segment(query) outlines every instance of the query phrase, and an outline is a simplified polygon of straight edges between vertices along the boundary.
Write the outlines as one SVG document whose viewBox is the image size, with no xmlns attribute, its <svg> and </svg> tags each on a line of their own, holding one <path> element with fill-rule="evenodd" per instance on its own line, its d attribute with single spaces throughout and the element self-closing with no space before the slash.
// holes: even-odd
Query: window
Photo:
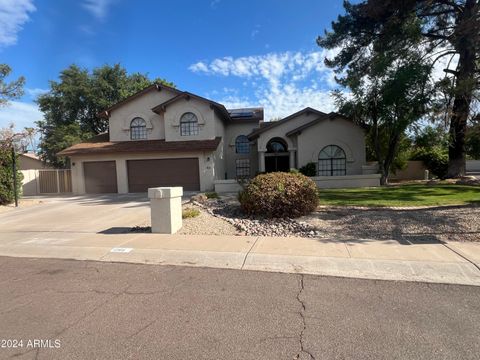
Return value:
<svg viewBox="0 0 480 360">
<path fill-rule="evenodd" d="M 237 159 L 236 162 L 236 177 L 239 178 L 246 178 L 250 177 L 250 160 L 248 159 Z"/>
<path fill-rule="evenodd" d="M 246 135 L 241 135 L 237 137 L 235 141 L 235 145 L 236 153 L 241 154 L 249 154 L 250 150 L 250 143 Z"/>
<path fill-rule="evenodd" d="M 199 130 L 198 127 L 198 120 L 196 115 L 190 112 L 188 112 L 183 114 L 180 120 L 180 130 L 181 136 L 187 136 L 198 135 Z"/>
<path fill-rule="evenodd" d="M 346 175 L 346 157 L 345 153 L 343 149 L 335 145 L 328 145 L 321 150 L 319 154 L 318 163 L 318 176 L 341 176 Z"/>
<path fill-rule="evenodd" d="M 147 134 L 146 123 L 144 119 L 140 118 L 135 118 L 131 121 L 130 126 L 130 130 L 131 140 L 143 140 L 147 139 Z"/>
<path fill-rule="evenodd" d="M 267 147 L 267 153 L 284 153 L 288 151 L 287 149 L 288 149 L 287 145 L 283 139 L 277 138 L 273 138 L 268 142 Z"/>
</svg>

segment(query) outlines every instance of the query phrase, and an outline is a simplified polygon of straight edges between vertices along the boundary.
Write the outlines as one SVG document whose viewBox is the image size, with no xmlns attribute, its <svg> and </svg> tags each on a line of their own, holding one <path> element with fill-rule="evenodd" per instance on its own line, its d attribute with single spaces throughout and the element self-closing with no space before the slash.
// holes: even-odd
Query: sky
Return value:
<svg viewBox="0 0 480 360">
<path fill-rule="evenodd" d="M 13 68 L 12 80 L 21 75 L 26 77 L 25 96 L 0 109 L 0 128 L 14 122 L 19 130 L 42 118 L 34 99 L 49 89 L 49 81 L 58 79 L 59 72 L 73 63 L 89 69 L 106 64 L 120 63 L 129 72 L 148 73 L 151 78 L 161 77 L 173 82 L 179 88 L 223 103 L 227 108 L 261 106 L 265 107 L 265 120 L 286 116 L 307 106 L 326 112 L 335 110 L 330 93 L 336 86 L 333 72 L 324 65 L 324 58 L 333 54 L 317 46 L 316 39 L 342 12 L 342 0 L 134 0 L 0 0 L 0 63 L 6 63 Z"/>
</svg>

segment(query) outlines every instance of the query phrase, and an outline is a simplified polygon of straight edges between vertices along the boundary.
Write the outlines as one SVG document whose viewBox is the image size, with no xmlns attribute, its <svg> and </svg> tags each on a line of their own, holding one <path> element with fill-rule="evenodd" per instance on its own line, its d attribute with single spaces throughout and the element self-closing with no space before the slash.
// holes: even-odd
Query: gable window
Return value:
<svg viewBox="0 0 480 360">
<path fill-rule="evenodd" d="M 187 136 L 198 135 L 199 131 L 198 126 L 198 120 L 196 115 L 191 112 L 187 112 L 182 115 L 180 121 L 180 135 L 183 136 Z"/>
<path fill-rule="evenodd" d="M 250 143 L 246 135 L 240 135 L 236 138 L 235 143 L 236 154 L 249 154 L 250 150 Z"/>
<path fill-rule="evenodd" d="M 146 123 L 144 119 L 137 117 L 132 120 L 130 124 L 130 132 L 131 140 L 143 140 L 147 139 L 147 134 Z"/>
<path fill-rule="evenodd" d="M 237 159 L 236 162 L 236 177 L 239 178 L 249 178 L 250 176 L 250 160 L 248 159 Z"/>
<path fill-rule="evenodd" d="M 328 145 L 321 150 L 319 154 L 318 161 L 318 176 L 341 176 L 346 175 L 346 156 L 344 151 L 341 147 L 334 145 Z"/>
</svg>

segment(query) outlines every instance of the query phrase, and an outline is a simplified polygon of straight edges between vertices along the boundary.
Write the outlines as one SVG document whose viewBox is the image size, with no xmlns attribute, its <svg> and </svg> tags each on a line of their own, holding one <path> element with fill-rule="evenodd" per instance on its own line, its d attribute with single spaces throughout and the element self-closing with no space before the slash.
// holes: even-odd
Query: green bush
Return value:
<svg viewBox="0 0 480 360">
<path fill-rule="evenodd" d="M 218 199 L 219 197 L 219 195 L 215 192 L 206 192 L 205 195 L 208 199 Z"/>
<path fill-rule="evenodd" d="M 435 147 L 428 149 L 419 149 L 414 152 L 410 160 L 422 160 L 428 170 L 434 175 L 443 180 L 446 176 L 448 168 L 448 153 L 446 149 L 439 147 Z"/>
<path fill-rule="evenodd" d="M 0 147 L 0 205 L 6 205 L 12 203 L 14 200 L 13 171 L 12 168 L 12 161 L 11 150 L 7 148 Z M 21 172 L 17 170 L 17 191 L 20 197 L 21 191 L 21 187 L 23 176 Z M 18 157 L 17 159 L 17 166 L 18 164 Z"/>
<path fill-rule="evenodd" d="M 184 219 L 188 218 L 192 218 L 196 217 L 200 215 L 200 211 L 198 209 L 192 208 L 185 208 L 182 212 L 182 218 Z"/>
<path fill-rule="evenodd" d="M 239 199 L 242 211 L 249 215 L 258 215 L 270 218 L 277 217 L 298 217 L 309 213 L 316 209 L 318 202 L 318 194 L 316 184 L 309 178 L 301 174 L 278 172 L 258 175 L 245 187 L 244 191 L 239 193 Z"/>
<path fill-rule="evenodd" d="M 309 162 L 304 166 L 300 168 L 299 167 L 299 172 L 304 175 L 307 176 L 311 177 L 316 176 L 316 164 L 313 162 Z"/>
</svg>

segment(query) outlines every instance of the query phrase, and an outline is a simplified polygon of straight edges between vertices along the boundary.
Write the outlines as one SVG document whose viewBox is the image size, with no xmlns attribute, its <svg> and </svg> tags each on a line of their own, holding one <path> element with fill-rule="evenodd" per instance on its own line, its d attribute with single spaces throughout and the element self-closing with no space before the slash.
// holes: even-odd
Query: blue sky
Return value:
<svg viewBox="0 0 480 360">
<path fill-rule="evenodd" d="M 323 59 L 330 54 L 317 46 L 314 39 L 342 12 L 342 0 L 178 0 L 172 1 L 156 0 L 0 0 L 0 62 L 9 64 L 15 71 L 12 77 L 23 75 L 27 80 L 25 97 L 0 110 L 0 128 L 14 121 L 19 129 L 42 117 L 34 103 L 35 96 L 48 89 L 48 82 L 57 78 L 60 71 L 73 63 L 89 68 L 106 64 L 121 63 L 130 72 L 147 72 L 152 77 L 162 77 L 174 82 L 178 87 L 223 103 L 228 107 L 265 106 L 266 120 L 287 115 L 306 106 L 311 106 L 323 111 L 333 111 L 333 103 L 328 93 L 335 87 L 332 71 L 324 66 Z"/>
</svg>

